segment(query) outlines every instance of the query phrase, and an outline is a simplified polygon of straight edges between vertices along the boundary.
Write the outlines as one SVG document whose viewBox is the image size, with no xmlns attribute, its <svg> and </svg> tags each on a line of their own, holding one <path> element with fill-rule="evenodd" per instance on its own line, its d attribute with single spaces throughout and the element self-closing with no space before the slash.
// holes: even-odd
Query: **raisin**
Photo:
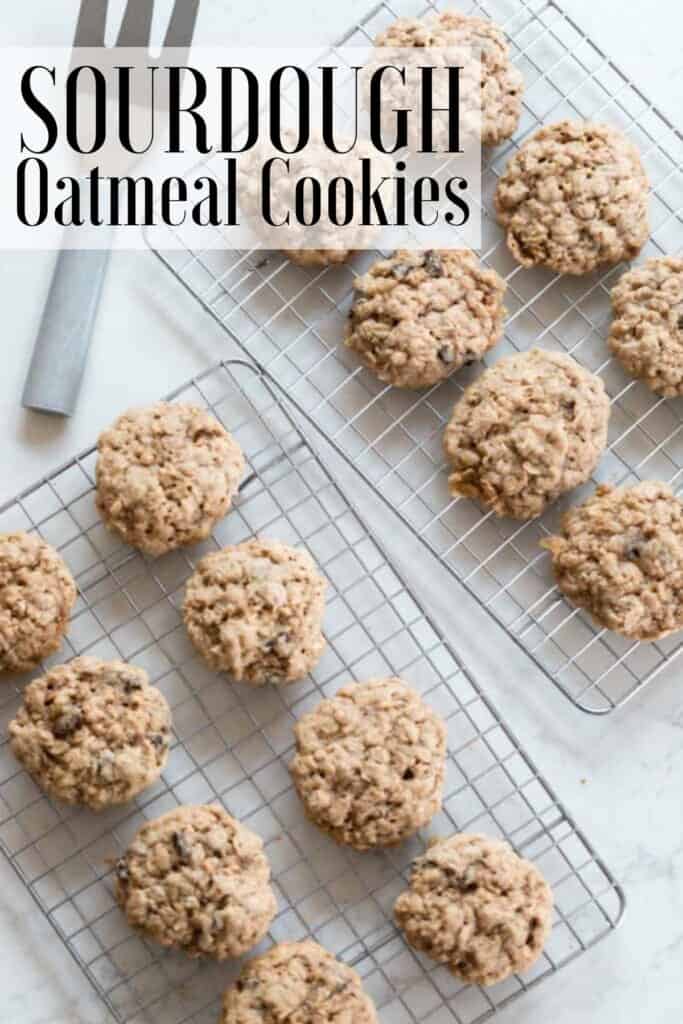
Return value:
<svg viewBox="0 0 683 1024">
<path fill-rule="evenodd" d="M 191 845 L 185 833 L 177 831 L 172 834 L 172 842 L 175 850 L 179 858 L 184 861 L 189 860 L 191 853 Z"/>
<path fill-rule="evenodd" d="M 429 275 L 436 278 L 444 276 L 444 266 L 440 255 L 432 250 L 430 250 L 425 253 L 424 260 L 424 268 Z"/>
<path fill-rule="evenodd" d="M 120 882 L 127 882 L 129 879 L 129 872 L 126 858 L 120 858 L 116 863 L 115 868 L 115 873 Z"/>
<path fill-rule="evenodd" d="M 124 686 L 124 690 L 127 695 L 135 691 L 139 691 L 143 689 L 143 685 L 139 677 L 135 676 L 130 676 L 125 679 Z"/>
<path fill-rule="evenodd" d="M 158 750 L 163 749 L 167 744 L 166 738 L 161 734 L 153 734 L 150 739 L 153 746 Z"/>
<path fill-rule="evenodd" d="M 404 771 L 402 778 L 406 781 L 412 781 L 415 777 L 413 770 L 409 768 Z"/>
<path fill-rule="evenodd" d="M 66 712 L 59 716 L 53 724 L 52 729 L 54 736 L 61 739 L 70 736 L 80 728 L 82 724 L 82 714 L 78 711 Z"/>
<path fill-rule="evenodd" d="M 267 652 L 272 652 L 282 645 L 287 644 L 290 640 L 290 632 L 284 631 L 264 643 L 264 650 Z"/>
</svg>

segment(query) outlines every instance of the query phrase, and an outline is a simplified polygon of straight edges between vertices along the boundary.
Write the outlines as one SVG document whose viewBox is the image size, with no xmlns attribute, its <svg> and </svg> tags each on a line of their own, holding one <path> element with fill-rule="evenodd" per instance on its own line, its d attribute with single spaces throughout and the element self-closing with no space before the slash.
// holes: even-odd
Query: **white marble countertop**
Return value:
<svg viewBox="0 0 683 1024">
<path fill-rule="evenodd" d="M 604 719 L 592 719 L 574 710 L 509 644 L 497 650 L 485 644 L 487 618 L 475 609 L 473 629 L 458 621 L 456 639 L 480 680 L 627 891 L 629 909 L 622 928 L 567 969 L 500 1014 L 501 1024 L 551 1020 L 558 1024 L 669 1024 L 683 1018 L 683 830 L 681 826 L 681 794 L 683 787 L 683 692 L 680 667 L 670 669 L 625 709 Z M 7 498 L 90 442 L 120 408 L 122 392 L 130 404 L 155 398 L 221 356 L 221 335 L 150 254 L 115 254 L 101 307 L 92 355 L 78 412 L 66 423 L 22 412 L 19 398 L 53 263 L 53 255 L 0 253 L 0 307 L 3 311 L 2 368 L 0 372 L 0 435 L 3 439 L 0 500 Z M 95 995 L 0 855 L 0 1024 L 97 1024 L 108 1019 Z M 683 8 L 677 0 L 564 0 L 563 5 L 679 126 L 683 104 Z M 329 42 L 372 6 L 372 0 L 287 0 L 206 0 L 197 40 L 215 43 L 219 30 L 232 42 L 300 41 Z M 0 41 L 6 44 L 70 43 L 78 0 L 30 0 L 23 4 L 6 4 L 0 17 Z M 434 578 L 420 571 L 421 591 L 446 631 L 451 623 Z"/>
</svg>

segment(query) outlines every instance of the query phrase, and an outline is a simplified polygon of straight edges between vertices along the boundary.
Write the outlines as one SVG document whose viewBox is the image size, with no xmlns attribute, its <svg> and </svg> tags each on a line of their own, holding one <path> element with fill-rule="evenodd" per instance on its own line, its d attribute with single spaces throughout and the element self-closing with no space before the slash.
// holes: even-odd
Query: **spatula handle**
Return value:
<svg viewBox="0 0 683 1024">
<path fill-rule="evenodd" d="M 26 382 L 22 403 L 27 408 L 69 417 L 74 411 L 86 363 L 99 301 L 110 256 L 110 251 L 88 250 L 64 250 L 59 255 Z"/>
</svg>

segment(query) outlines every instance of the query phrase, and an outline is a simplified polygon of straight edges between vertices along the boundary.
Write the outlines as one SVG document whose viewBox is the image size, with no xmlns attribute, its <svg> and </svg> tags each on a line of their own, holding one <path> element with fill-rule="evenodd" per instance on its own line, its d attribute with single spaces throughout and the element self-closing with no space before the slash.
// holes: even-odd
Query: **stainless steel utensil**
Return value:
<svg viewBox="0 0 683 1024">
<path fill-rule="evenodd" d="M 106 276 L 110 251 L 64 250 L 59 255 L 27 378 L 22 401 L 25 408 L 67 416 L 74 412 L 85 367 L 102 288 Z M 174 49 L 174 63 L 182 64 L 192 43 L 200 0 L 176 0 L 169 23 L 161 55 L 156 59 L 148 57 L 148 66 L 156 66 L 165 61 L 166 50 Z M 108 49 L 114 66 L 116 47 L 149 47 L 155 0 L 128 0 L 115 48 Z M 105 49 L 105 33 L 109 0 L 82 0 L 73 48 L 95 47 Z M 168 92 L 162 87 L 155 90 L 155 103 L 160 110 L 168 105 Z"/>
</svg>

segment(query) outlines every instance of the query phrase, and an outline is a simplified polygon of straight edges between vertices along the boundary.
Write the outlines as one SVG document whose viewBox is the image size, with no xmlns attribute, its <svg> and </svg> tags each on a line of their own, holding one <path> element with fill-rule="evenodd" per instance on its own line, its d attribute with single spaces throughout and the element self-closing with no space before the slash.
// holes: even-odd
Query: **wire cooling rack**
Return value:
<svg viewBox="0 0 683 1024">
<path fill-rule="evenodd" d="M 549 559 L 538 543 L 556 529 L 568 501 L 559 502 L 543 518 L 525 525 L 495 518 L 467 499 L 453 499 L 448 492 L 441 448 L 442 431 L 462 390 L 482 369 L 475 367 L 422 395 L 383 387 L 343 346 L 344 327 L 352 295 L 352 279 L 377 256 L 366 253 L 350 266 L 315 272 L 294 267 L 280 254 L 220 252 L 186 246 L 185 251 L 168 251 L 169 229 L 154 229 L 148 239 L 160 258 L 248 353 L 273 374 L 327 438 L 342 452 L 576 706 L 589 713 L 606 713 L 626 702 L 682 651 L 677 637 L 655 643 L 637 644 L 603 630 L 564 599 L 554 585 Z M 506 279 L 509 316 L 504 342 L 485 360 L 490 364 L 502 355 L 536 345 L 569 353 L 603 379 L 612 401 L 610 444 L 591 484 L 570 496 L 577 503 L 598 482 L 627 483 L 642 478 L 659 478 L 679 486 L 683 460 L 683 403 L 659 398 L 624 374 L 604 344 L 610 318 L 609 291 L 621 271 L 575 279 L 520 268 L 511 258 L 491 211 L 496 182 L 517 146 L 542 124 L 565 118 L 601 118 L 623 128 L 642 150 L 652 186 L 652 236 L 644 254 L 649 256 L 680 251 L 683 198 L 683 137 L 555 2 L 544 0 L 482 0 L 460 6 L 467 11 L 496 19 L 509 34 L 514 59 L 527 80 L 523 116 L 515 141 L 492 151 L 484 167 L 483 259 Z M 435 11 L 453 3 L 420 5 L 418 0 L 379 4 L 339 45 L 365 44 L 398 15 Z M 183 244 L 182 232 L 175 231 L 174 245 Z"/>
<path fill-rule="evenodd" d="M 60 661 L 85 653 L 127 659 L 146 669 L 173 709 L 174 741 L 164 777 L 131 805 L 99 815 L 51 803 L 18 765 L 5 741 L 0 749 L 0 843 L 19 875 L 116 1019 L 127 1024 L 216 1024 L 219 995 L 237 974 L 231 966 L 195 962 L 145 941 L 130 931 L 114 900 L 112 866 L 143 822 L 183 803 L 217 801 L 264 837 L 280 905 L 268 942 L 311 936 L 359 970 L 385 1024 L 415 1022 L 475 1024 L 578 956 L 616 926 L 623 912 L 623 896 L 612 876 L 429 619 L 285 411 L 277 387 L 245 362 L 221 363 L 176 393 L 175 398 L 207 405 L 239 441 L 248 457 L 249 471 L 234 508 L 206 544 L 152 561 L 120 545 L 101 525 L 94 506 L 94 448 L 86 452 L 0 510 L 0 531 L 29 528 L 57 546 L 78 580 L 79 599 Z M 348 680 L 400 674 L 443 716 L 448 726 L 449 748 L 444 806 L 428 832 L 443 835 L 466 829 L 509 838 L 517 850 L 534 859 L 553 886 L 556 903 L 555 923 L 547 950 L 531 972 L 487 991 L 467 987 L 408 948 L 392 926 L 392 906 L 423 843 L 417 838 L 388 853 L 358 854 L 338 846 L 306 822 L 289 776 L 294 720 Z M 257 533 L 307 547 L 329 582 L 325 633 L 329 647 L 311 677 L 289 688 L 235 686 L 205 668 L 187 639 L 180 612 L 185 583 L 199 555 L 220 545 L 239 542 Z M 7 683 L 2 706 L 3 734 L 20 701 L 19 691 Z"/>
</svg>

